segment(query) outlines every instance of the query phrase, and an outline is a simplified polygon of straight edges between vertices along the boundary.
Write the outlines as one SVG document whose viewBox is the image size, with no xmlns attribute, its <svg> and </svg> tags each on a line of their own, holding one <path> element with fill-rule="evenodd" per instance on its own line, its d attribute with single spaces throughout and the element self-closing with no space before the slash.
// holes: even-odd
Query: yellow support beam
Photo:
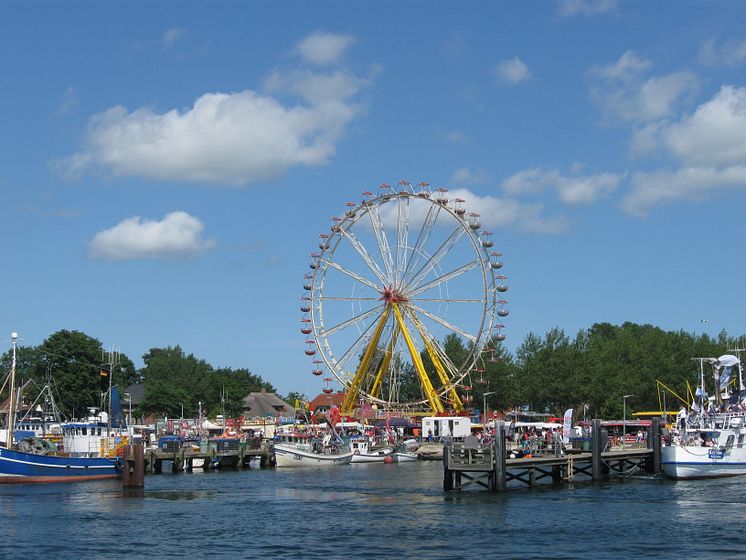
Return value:
<svg viewBox="0 0 746 560">
<path fill-rule="evenodd" d="M 679 395 L 675 391 L 659 380 L 656 380 L 656 384 L 659 389 L 662 388 L 670 393 L 682 402 L 686 407 L 690 406 L 690 403 L 685 399 Z M 662 403 L 660 397 L 660 390 L 659 391 L 659 407 L 662 411 L 663 409 Z M 687 385 L 688 387 L 688 380 Z"/>
<path fill-rule="evenodd" d="M 380 398 L 380 395 L 385 374 L 389 369 L 395 345 L 398 338 L 398 326 L 395 326 L 393 330 L 393 334 L 387 350 L 382 361 L 382 362 L 370 391 L 370 395 L 375 398 Z"/>
<path fill-rule="evenodd" d="M 342 405 L 341 414 L 350 414 L 356 404 L 362 382 L 366 374 L 372 358 L 378 345 L 383 328 L 390 312 L 390 308 L 386 305 L 377 325 L 373 335 L 368 345 L 351 384 L 349 387 Z"/>
<path fill-rule="evenodd" d="M 429 341 L 422 339 L 425 345 L 429 356 L 435 367 L 440 381 L 443 387 L 447 386 L 450 382 L 440 358 Z M 462 412 L 464 408 L 463 404 L 453 385 L 448 390 L 448 394 L 452 403 L 454 412 Z"/>
<path fill-rule="evenodd" d="M 392 302 L 391 305 L 394 311 L 395 317 L 406 343 L 425 395 L 434 413 L 445 412 L 445 409 L 428 376 L 421 358 L 404 323 L 403 317 L 399 308 L 396 302 Z"/>
<path fill-rule="evenodd" d="M 411 313 L 410 316 L 422 339 L 429 357 L 435 368 L 442 386 L 444 387 L 448 385 L 450 381 L 442 361 L 435 348 L 424 327 L 414 313 Z M 460 412 L 464 411 L 464 406 L 454 386 L 451 386 L 448 392 L 451 401 L 455 412 Z"/>
</svg>

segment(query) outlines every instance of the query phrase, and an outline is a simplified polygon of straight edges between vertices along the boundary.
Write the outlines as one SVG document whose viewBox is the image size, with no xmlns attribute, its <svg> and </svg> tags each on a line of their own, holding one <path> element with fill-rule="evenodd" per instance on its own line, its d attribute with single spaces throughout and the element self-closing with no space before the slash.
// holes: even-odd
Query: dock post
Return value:
<svg viewBox="0 0 746 560">
<path fill-rule="evenodd" d="M 124 489 L 130 486 L 131 476 L 131 471 L 132 445 L 128 443 L 124 448 L 124 453 L 122 469 L 122 483 Z"/>
<path fill-rule="evenodd" d="M 648 434 L 648 447 L 653 450 L 652 462 L 647 470 L 653 474 L 659 474 L 661 471 L 661 437 L 660 418 L 653 418 L 650 431 Z"/>
<path fill-rule="evenodd" d="M 506 489 L 506 481 L 507 477 L 506 468 L 506 454 L 505 431 L 505 421 L 499 421 L 496 427 L 494 449 L 495 490 L 498 492 L 504 492 Z"/>
<path fill-rule="evenodd" d="M 601 421 L 598 419 L 593 419 L 592 422 L 591 448 L 592 454 L 592 480 L 595 482 L 602 480 L 601 461 L 601 454 L 603 450 L 601 443 Z"/>
<path fill-rule="evenodd" d="M 125 461 L 123 477 L 123 488 L 144 488 L 145 463 L 144 458 L 144 447 L 141 445 L 131 445 L 127 446 L 125 453 Z M 130 465 L 132 469 L 130 472 Z"/>
<path fill-rule="evenodd" d="M 443 460 L 444 478 L 443 485 L 444 491 L 451 491 L 453 488 L 454 480 L 454 476 L 453 472 L 449 469 L 451 453 L 451 446 L 447 444 L 444 444 L 443 455 Z"/>
</svg>

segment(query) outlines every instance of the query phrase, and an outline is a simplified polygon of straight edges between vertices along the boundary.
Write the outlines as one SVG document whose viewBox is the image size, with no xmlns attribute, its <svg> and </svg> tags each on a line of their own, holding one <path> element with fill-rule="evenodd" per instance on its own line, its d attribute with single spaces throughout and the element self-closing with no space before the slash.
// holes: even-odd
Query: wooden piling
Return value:
<svg viewBox="0 0 746 560">
<path fill-rule="evenodd" d="M 125 448 L 123 472 L 123 488 L 144 488 L 145 463 L 144 458 L 144 447 L 141 445 L 128 444 Z"/>
<path fill-rule="evenodd" d="M 498 492 L 503 492 L 506 490 L 507 480 L 506 457 L 505 426 L 505 421 L 499 421 L 496 427 L 494 449 L 494 468 L 495 472 L 494 489 Z"/>
<path fill-rule="evenodd" d="M 595 482 L 602 480 L 601 463 L 601 454 L 603 450 L 601 440 L 601 419 L 593 419 L 592 422 L 591 447 L 592 457 L 592 480 Z"/>
<path fill-rule="evenodd" d="M 648 448 L 653 450 L 652 460 L 648 463 L 648 471 L 652 474 L 657 474 L 661 473 L 661 437 L 660 418 L 653 418 L 652 421 L 650 430 L 648 434 Z"/>
</svg>

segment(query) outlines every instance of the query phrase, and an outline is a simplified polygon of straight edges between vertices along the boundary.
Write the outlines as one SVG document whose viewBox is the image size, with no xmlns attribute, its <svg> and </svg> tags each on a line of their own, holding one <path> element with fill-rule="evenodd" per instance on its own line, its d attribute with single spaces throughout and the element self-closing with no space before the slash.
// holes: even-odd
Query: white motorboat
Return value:
<svg viewBox="0 0 746 560">
<path fill-rule="evenodd" d="M 355 464 L 364 463 L 381 463 L 385 462 L 386 458 L 392 456 L 393 450 L 391 447 L 383 447 L 374 449 L 369 447 L 369 442 L 365 439 L 354 439 L 349 441 L 353 454 L 351 463 Z"/>
<path fill-rule="evenodd" d="M 398 451 L 393 453 L 394 462 L 398 463 L 409 462 L 413 462 L 417 460 L 417 452 L 402 451 Z"/>
<path fill-rule="evenodd" d="M 720 477 L 746 474 L 746 417 L 741 396 L 744 392 L 741 363 L 737 356 L 725 355 L 718 358 L 701 358 L 700 386 L 697 390 L 698 403 L 693 403 L 689 413 L 683 407 L 678 416 L 676 428 L 672 432 L 669 444 L 661 448 L 661 464 L 664 475 L 676 479 L 690 479 Z M 717 389 L 715 397 L 708 397 L 704 389 L 704 362 L 712 364 Z M 737 388 L 730 396 L 728 390 L 731 384 L 731 372 L 737 366 Z"/>
<path fill-rule="evenodd" d="M 344 465 L 351 463 L 353 453 L 349 447 L 339 442 L 333 442 L 329 434 L 320 439 L 311 434 L 294 434 L 278 435 L 274 445 L 274 450 L 276 467 L 320 467 Z"/>
</svg>

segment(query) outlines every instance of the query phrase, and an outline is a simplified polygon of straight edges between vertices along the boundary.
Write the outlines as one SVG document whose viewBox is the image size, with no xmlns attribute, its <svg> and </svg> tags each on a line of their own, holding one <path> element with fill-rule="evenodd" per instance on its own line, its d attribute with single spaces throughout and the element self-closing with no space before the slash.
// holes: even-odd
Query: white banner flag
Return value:
<svg viewBox="0 0 746 560">
<path fill-rule="evenodd" d="M 571 408 L 566 410 L 564 414 L 563 433 L 563 443 L 568 444 L 570 440 L 572 427 L 572 419 L 573 409 Z"/>
</svg>

